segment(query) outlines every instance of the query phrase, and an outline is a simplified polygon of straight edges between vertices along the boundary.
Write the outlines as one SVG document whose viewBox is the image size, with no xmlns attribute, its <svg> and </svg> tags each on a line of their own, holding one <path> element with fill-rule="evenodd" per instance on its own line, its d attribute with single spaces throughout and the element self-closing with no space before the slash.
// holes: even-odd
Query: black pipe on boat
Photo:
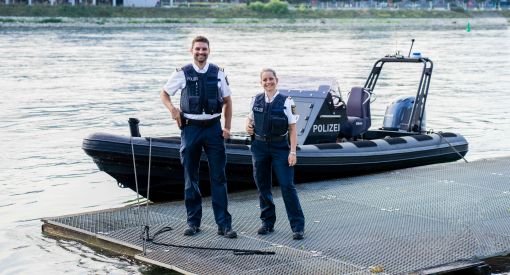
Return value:
<svg viewBox="0 0 510 275">
<path fill-rule="evenodd" d="M 130 132 L 132 137 L 141 137 L 141 135 L 139 129 L 139 119 L 135 118 L 129 118 L 128 123 L 129 121 Z"/>
</svg>

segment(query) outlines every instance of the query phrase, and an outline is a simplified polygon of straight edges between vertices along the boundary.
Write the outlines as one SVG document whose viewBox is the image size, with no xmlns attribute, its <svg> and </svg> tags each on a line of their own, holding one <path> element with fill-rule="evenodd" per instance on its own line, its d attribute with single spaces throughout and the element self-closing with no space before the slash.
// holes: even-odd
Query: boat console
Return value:
<svg viewBox="0 0 510 275">
<path fill-rule="evenodd" d="M 376 136 L 395 136 L 419 134 L 425 132 L 425 105 L 433 67 L 432 61 L 425 57 L 414 58 L 399 56 L 387 56 L 378 60 L 374 65 L 370 74 L 363 87 L 354 87 L 350 90 L 346 103 L 342 98 L 337 81 L 333 78 L 303 77 L 282 77 L 279 86 L 279 91 L 283 94 L 292 97 L 296 105 L 296 110 L 299 117 L 297 124 L 298 145 L 329 143 L 333 143 L 340 139 L 347 140 L 355 140 L 372 136 L 368 133 L 371 123 L 370 105 L 373 93 L 384 63 L 423 63 L 423 68 L 416 95 L 397 99 L 388 106 L 385 112 L 383 126 L 377 131 L 385 132 Z"/>
<path fill-rule="evenodd" d="M 341 127 L 347 123 L 346 106 L 341 96 L 336 79 L 332 78 L 315 78 L 309 77 L 305 78 L 293 79 L 289 77 L 283 77 L 279 83 L 279 92 L 292 98 L 296 106 L 296 112 L 299 117 L 296 125 L 298 141 L 298 145 L 336 142 Z"/>
</svg>

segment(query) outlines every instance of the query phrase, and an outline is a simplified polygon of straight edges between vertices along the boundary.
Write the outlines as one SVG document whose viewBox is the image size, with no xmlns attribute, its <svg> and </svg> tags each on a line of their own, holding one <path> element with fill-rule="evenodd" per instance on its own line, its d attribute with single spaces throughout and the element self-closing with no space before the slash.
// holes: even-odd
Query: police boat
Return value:
<svg viewBox="0 0 510 275">
<path fill-rule="evenodd" d="M 314 78 L 288 78 L 279 82 L 279 91 L 292 97 L 296 105 L 296 110 L 300 117 L 297 123 L 298 141 L 297 156 L 298 160 L 295 169 L 295 182 L 299 183 L 338 178 L 347 176 L 458 160 L 464 157 L 468 150 L 468 142 L 459 133 L 426 131 L 425 126 L 425 108 L 433 67 L 432 61 L 426 57 L 413 58 L 398 56 L 388 56 L 376 61 L 363 87 L 352 88 L 345 102 L 341 96 L 336 79 Z M 105 133 L 94 133 L 83 140 L 82 148 L 93 160 L 100 169 L 116 179 L 119 185 L 139 192 L 143 196 L 149 195 L 151 201 L 156 202 L 182 198 L 184 189 L 183 170 L 180 161 L 180 137 L 141 137 L 137 119 L 131 117 L 130 122 L 131 137 Z M 371 116 L 370 107 L 376 84 L 385 63 L 412 64 L 421 64 L 423 68 L 417 92 L 414 96 L 400 97 L 396 99 L 387 106 L 382 127 L 371 129 Z M 251 138 L 247 134 L 234 136 L 226 141 L 227 163 L 226 171 L 229 191 L 255 187 L 252 175 L 252 163 L 250 150 Z M 201 190 L 207 194 L 209 174 L 207 161 L 203 153 L 200 168 Z M 146 193 L 150 181 L 150 194 Z"/>
</svg>

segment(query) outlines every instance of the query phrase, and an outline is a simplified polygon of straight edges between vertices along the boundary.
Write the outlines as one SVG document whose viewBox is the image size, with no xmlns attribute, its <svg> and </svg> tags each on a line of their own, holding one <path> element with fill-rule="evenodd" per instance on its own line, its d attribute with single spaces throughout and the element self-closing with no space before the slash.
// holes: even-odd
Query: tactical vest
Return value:
<svg viewBox="0 0 510 275">
<path fill-rule="evenodd" d="M 182 67 L 186 81 L 186 86 L 181 92 L 180 107 L 183 113 L 194 114 L 216 114 L 222 112 L 223 100 L 220 90 L 218 87 L 218 77 L 219 67 L 213 64 L 209 64 L 209 67 L 206 73 L 199 73 L 194 70 L 192 63 Z"/>
<path fill-rule="evenodd" d="M 254 100 L 253 110 L 254 120 L 254 131 L 256 135 L 261 136 L 267 137 L 274 136 L 282 136 L 288 133 L 288 119 L 284 111 L 286 107 L 285 108 L 285 103 L 286 97 L 280 94 L 277 95 L 271 103 L 265 103 L 265 94 L 261 93 L 256 96 Z"/>
</svg>

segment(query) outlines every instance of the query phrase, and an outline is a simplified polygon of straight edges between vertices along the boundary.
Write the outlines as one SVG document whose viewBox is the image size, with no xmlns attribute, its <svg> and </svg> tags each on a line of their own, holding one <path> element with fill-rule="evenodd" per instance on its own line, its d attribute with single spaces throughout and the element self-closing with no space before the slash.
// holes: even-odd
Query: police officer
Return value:
<svg viewBox="0 0 510 275">
<path fill-rule="evenodd" d="M 202 200 L 199 188 L 199 172 L 200 158 L 203 148 L 207 157 L 210 173 L 210 180 L 212 199 L 212 206 L 216 223 L 218 227 L 218 235 L 222 235 L 228 238 L 237 238 L 237 233 L 232 228 L 231 216 L 228 210 L 227 182 L 225 173 L 226 157 L 224 139 L 230 138 L 230 132 L 232 113 L 231 91 L 228 85 L 228 81 L 223 69 L 206 61 L 210 52 L 208 39 L 202 36 L 197 36 L 192 40 L 191 52 L 193 59 L 193 63 L 177 69 L 166 83 L 160 95 L 164 104 L 170 112 L 172 117 L 181 129 L 181 143 L 180 154 L 181 162 L 184 168 L 185 184 L 185 204 L 187 212 L 187 222 L 188 226 L 183 235 L 192 236 L 200 231 L 202 212 Z M 170 98 L 177 93 L 181 90 L 180 109 L 174 106 Z M 222 130 L 220 119 L 222 111 L 224 111 L 224 126 Z"/>
<path fill-rule="evenodd" d="M 293 239 L 299 240 L 304 238 L 304 216 L 294 183 L 294 166 L 297 160 L 296 155 L 297 138 L 296 127 L 296 116 L 293 108 L 294 104 L 292 98 L 281 95 L 277 90 L 278 79 L 273 69 L 263 69 L 260 75 L 262 85 L 264 92 L 257 95 L 253 98 L 251 111 L 247 120 L 246 131 L 254 137 L 251 147 L 254 177 L 259 193 L 259 201 L 261 212 L 260 216 L 262 224 L 257 233 L 263 235 L 273 232 L 276 219 L 275 207 L 271 191 L 272 181 L 272 170 L 273 168 L 279 183 L 287 214 L 293 234 Z"/>
</svg>

